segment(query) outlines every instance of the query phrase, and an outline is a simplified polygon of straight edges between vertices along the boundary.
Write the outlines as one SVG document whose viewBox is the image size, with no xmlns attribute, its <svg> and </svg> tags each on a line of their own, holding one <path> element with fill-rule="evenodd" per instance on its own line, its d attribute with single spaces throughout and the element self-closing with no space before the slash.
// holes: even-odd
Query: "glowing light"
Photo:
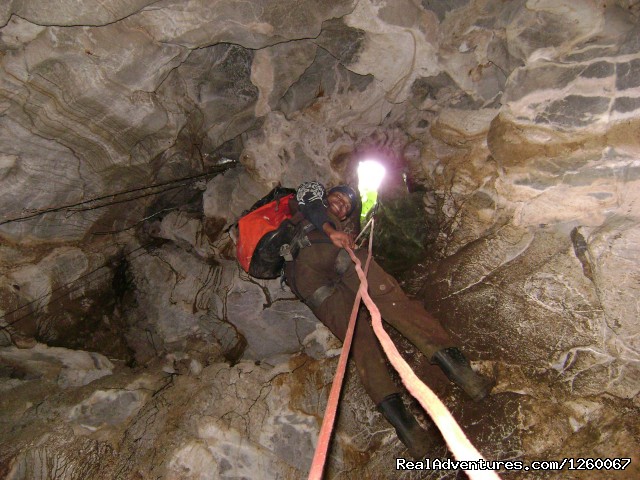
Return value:
<svg viewBox="0 0 640 480">
<path fill-rule="evenodd" d="M 365 219 L 368 213 L 373 207 L 377 200 L 377 192 L 384 177 L 386 175 L 386 171 L 382 164 L 372 159 L 361 161 L 358 167 L 359 189 L 361 195 L 362 205 L 361 219 Z"/>
<path fill-rule="evenodd" d="M 374 160 L 369 159 L 359 163 L 358 169 L 359 189 L 361 192 L 366 191 L 373 191 L 377 192 L 380 185 L 386 173 L 386 171 L 382 164 Z"/>
</svg>

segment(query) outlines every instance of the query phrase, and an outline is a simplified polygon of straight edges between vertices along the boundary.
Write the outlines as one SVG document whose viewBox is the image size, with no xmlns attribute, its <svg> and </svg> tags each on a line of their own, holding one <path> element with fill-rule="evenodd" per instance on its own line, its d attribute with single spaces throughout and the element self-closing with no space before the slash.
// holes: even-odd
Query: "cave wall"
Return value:
<svg viewBox="0 0 640 480">
<path fill-rule="evenodd" d="M 640 364 L 638 285 L 640 163 L 640 4 L 631 0 L 581 2 L 534 0 L 271 1 L 51 2 L 13 0 L 0 5 L 0 324 L 0 370 L 2 403 L 0 474 L 8 478 L 250 478 L 258 470 L 272 477 L 299 478 L 307 472 L 338 344 L 304 305 L 278 283 L 252 280 L 237 268 L 228 227 L 254 202 L 278 183 L 291 187 L 314 177 L 328 184 L 354 180 L 357 159 L 373 152 L 384 159 L 398 180 L 404 175 L 427 228 L 419 229 L 420 259 L 402 273 L 404 286 L 434 312 L 484 372 L 498 380 L 487 406 L 472 406 L 417 357 L 412 359 L 487 458 L 633 457 L 636 470 L 619 473 L 624 479 L 638 471 Z M 329 470 L 330 478 L 380 478 L 415 478 L 392 470 L 392 459 L 403 454 L 390 429 L 381 422 L 352 372 Z M 391 205 L 399 193 L 391 186 L 382 196 Z M 428 478 L 452 478 L 450 472 L 432 472 Z"/>
</svg>

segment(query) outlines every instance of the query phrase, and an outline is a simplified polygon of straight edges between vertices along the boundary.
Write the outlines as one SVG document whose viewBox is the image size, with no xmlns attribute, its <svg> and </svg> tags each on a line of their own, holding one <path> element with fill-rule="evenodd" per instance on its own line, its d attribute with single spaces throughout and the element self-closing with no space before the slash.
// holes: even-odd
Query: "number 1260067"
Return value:
<svg viewBox="0 0 640 480">
<path fill-rule="evenodd" d="M 570 470 L 624 470 L 631 462 L 631 458 L 570 458 L 565 459 L 567 468 Z"/>
</svg>

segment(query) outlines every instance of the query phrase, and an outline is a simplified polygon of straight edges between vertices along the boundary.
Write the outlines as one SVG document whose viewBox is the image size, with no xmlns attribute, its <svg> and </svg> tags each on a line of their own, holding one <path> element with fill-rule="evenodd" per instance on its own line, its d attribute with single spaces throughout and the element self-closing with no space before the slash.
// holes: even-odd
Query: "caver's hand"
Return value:
<svg viewBox="0 0 640 480">
<path fill-rule="evenodd" d="M 334 245 L 339 248 L 344 248 L 348 247 L 354 249 L 354 241 L 352 235 L 345 232 L 339 231 L 333 228 L 328 222 L 323 225 L 323 229 Z"/>
</svg>

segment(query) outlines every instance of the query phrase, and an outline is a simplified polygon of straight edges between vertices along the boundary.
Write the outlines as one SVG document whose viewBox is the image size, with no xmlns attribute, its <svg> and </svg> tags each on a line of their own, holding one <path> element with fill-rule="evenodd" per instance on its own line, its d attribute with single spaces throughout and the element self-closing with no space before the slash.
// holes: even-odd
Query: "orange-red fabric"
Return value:
<svg viewBox="0 0 640 480">
<path fill-rule="evenodd" d="M 247 272 L 249 271 L 250 262 L 257 244 L 264 235 L 274 230 L 286 219 L 291 218 L 292 215 L 289 206 L 289 201 L 295 194 L 291 194 L 282 198 L 278 201 L 271 202 L 249 213 L 238 221 L 238 229 L 237 258 L 243 269 Z"/>
</svg>

